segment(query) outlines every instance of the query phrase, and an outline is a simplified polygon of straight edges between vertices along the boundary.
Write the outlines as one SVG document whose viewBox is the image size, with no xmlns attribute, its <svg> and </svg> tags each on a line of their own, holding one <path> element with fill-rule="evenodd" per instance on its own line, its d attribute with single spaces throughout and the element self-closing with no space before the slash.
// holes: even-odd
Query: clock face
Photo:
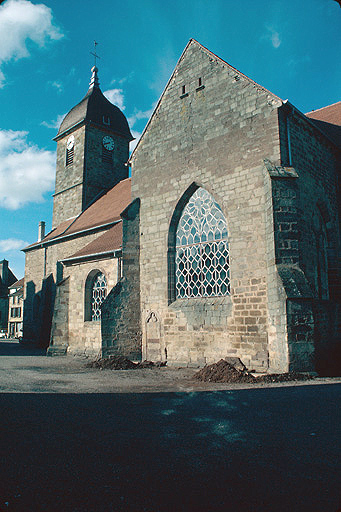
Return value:
<svg viewBox="0 0 341 512">
<path fill-rule="evenodd" d="M 114 148 L 115 144 L 113 138 L 109 136 L 104 136 L 103 139 L 103 145 L 107 150 L 112 151 Z"/>
<path fill-rule="evenodd" d="M 74 135 L 71 135 L 67 140 L 67 149 L 70 150 L 74 147 Z"/>
</svg>

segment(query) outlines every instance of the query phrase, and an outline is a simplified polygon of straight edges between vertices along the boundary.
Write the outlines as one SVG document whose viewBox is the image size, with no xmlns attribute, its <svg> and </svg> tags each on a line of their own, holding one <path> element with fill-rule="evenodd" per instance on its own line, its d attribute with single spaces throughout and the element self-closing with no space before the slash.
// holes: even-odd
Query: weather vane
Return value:
<svg viewBox="0 0 341 512">
<path fill-rule="evenodd" d="M 100 59 L 101 58 L 97 55 L 96 51 L 96 47 L 98 44 L 95 40 L 94 43 L 94 52 L 90 52 L 90 54 L 94 56 L 94 64 L 96 68 L 96 59 Z"/>
</svg>

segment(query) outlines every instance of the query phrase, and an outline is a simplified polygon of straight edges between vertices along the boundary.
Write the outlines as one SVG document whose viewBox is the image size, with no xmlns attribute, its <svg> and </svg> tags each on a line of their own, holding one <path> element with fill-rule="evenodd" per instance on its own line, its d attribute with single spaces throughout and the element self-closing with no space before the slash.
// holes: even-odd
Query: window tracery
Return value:
<svg viewBox="0 0 341 512">
<path fill-rule="evenodd" d="M 101 317 L 101 305 L 106 297 L 107 289 L 107 283 L 104 274 L 100 273 L 96 277 L 93 282 L 92 290 L 91 303 L 91 321 L 100 321 Z"/>
<path fill-rule="evenodd" d="M 175 274 L 175 282 L 176 298 L 223 296 L 230 294 L 229 255 L 227 223 L 221 208 L 209 193 L 204 188 L 198 188 L 190 198 L 181 215 L 178 225 L 176 235 Z"/>
</svg>

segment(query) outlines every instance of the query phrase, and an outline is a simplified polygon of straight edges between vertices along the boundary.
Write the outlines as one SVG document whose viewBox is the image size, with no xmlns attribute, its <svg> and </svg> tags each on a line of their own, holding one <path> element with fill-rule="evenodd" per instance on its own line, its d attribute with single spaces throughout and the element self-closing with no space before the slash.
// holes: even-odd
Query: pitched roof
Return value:
<svg viewBox="0 0 341 512">
<path fill-rule="evenodd" d="M 341 101 L 335 103 L 312 111 L 305 114 L 307 116 L 311 118 L 316 119 L 341 126 Z"/>
<path fill-rule="evenodd" d="M 108 128 L 108 125 L 103 122 L 103 117 L 110 119 L 110 129 L 128 139 L 133 140 L 126 118 L 119 108 L 111 103 L 103 94 L 100 89 L 97 76 L 97 67 L 92 68 L 93 74 L 90 84 L 90 88 L 84 98 L 75 106 L 70 110 L 61 123 L 56 139 L 58 139 L 61 135 L 80 123 L 90 121 Z"/>
<path fill-rule="evenodd" d="M 9 288 L 19 288 L 23 286 L 24 284 L 24 277 L 19 280 L 15 282 L 11 285 L 10 284 Z"/>
<path fill-rule="evenodd" d="M 25 248 L 24 251 L 51 241 L 56 241 L 70 235 L 107 225 L 121 220 L 120 214 L 127 206 L 131 200 L 131 177 L 121 181 L 92 204 L 77 217 L 63 222 L 45 236 L 43 240 L 35 243 Z"/>
<path fill-rule="evenodd" d="M 85 258 L 95 256 L 112 253 L 117 250 L 121 249 L 122 245 L 122 221 L 120 221 L 107 231 L 103 234 L 63 261 L 66 262 L 72 260 L 76 260 Z"/>
<path fill-rule="evenodd" d="M 330 105 L 304 114 L 313 121 L 315 125 L 329 136 L 337 145 L 341 147 L 341 101 Z"/>
</svg>

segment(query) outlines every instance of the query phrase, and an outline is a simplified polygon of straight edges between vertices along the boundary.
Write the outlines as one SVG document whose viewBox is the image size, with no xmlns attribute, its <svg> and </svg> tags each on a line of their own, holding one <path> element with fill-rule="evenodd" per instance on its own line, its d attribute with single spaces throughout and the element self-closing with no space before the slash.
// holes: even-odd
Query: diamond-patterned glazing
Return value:
<svg viewBox="0 0 341 512">
<path fill-rule="evenodd" d="M 92 309 L 92 315 L 91 317 L 92 321 L 99 321 L 101 318 L 101 305 L 104 300 L 106 296 L 107 290 L 107 286 L 106 279 L 104 274 L 98 274 L 94 281 L 92 289 L 92 301 L 91 305 Z"/>
<path fill-rule="evenodd" d="M 222 296 L 230 293 L 228 236 L 226 220 L 219 206 L 205 189 L 199 188 L 192 196 L 184 209 L 179 222 L 176 237 L 176 298 Z"/>
</svg>

